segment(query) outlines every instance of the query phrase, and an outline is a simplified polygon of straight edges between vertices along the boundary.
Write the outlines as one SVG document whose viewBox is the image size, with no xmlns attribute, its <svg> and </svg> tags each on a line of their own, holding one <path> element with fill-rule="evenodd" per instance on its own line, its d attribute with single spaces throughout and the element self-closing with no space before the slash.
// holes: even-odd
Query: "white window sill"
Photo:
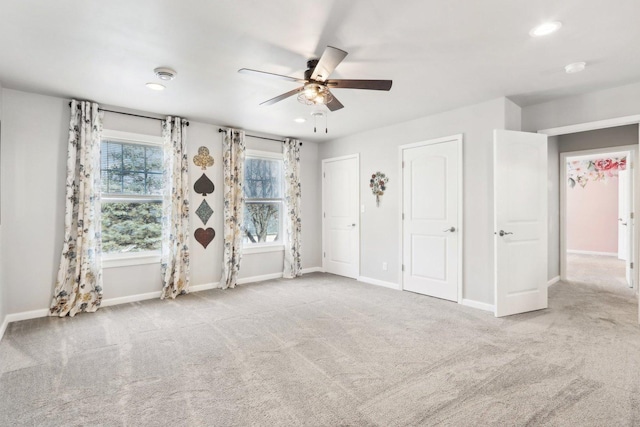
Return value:
<svg viewBox="0 0 640 427">
<path fill-rule="evenodd" d="M 102 268 L 111 268 L 140 265 L 151 264 L 160 264 L 161 258 L 160 252 L 152 252 L 126 253 L 104 254 L 102 260 Z"/>
<path fill-rule="evenodd" d="M 265 245 L 247 246 L 243 247 L 243 254 L 253 254 L 273 252 L 284 251 L 284 245 L 279 244 L 277 245 Z"/>
</svg>

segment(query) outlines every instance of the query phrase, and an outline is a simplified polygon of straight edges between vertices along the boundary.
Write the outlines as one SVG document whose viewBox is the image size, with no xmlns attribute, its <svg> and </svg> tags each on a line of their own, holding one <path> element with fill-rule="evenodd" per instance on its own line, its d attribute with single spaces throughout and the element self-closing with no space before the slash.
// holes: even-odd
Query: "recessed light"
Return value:
<svg viewBox="0 0 640 427">
<path fill-rule="evenodd" d="M 536 37 L 543 36 L 553 33 L 560 29 L 562 27 L 562 23 L 558 21 L 552 22 L 547 22 L 533 28 L 529 33 L 532 37 Z"/>
<path fill-rule="evenodd" d="M 161 91 L 165 89 L 165 86 L 163 85 L 162 84 L 149 82 L 150 83 L 146 83 L 146 86 L 150 89 L 157 91 Z"/>
<path fill-rule="evenodd" d="M 583 71 L 586 67 L 586 62 L 577 62 L 566 65 L 565 68 L 566 73 L 570 74 L 577 73 Z"/>
<path fill-rule="evenodd" d="M 293 120 L 298 123 L 302 123 L 306 122 L 306 119 L 301 117 L 299 117 Z"/>
</svg>

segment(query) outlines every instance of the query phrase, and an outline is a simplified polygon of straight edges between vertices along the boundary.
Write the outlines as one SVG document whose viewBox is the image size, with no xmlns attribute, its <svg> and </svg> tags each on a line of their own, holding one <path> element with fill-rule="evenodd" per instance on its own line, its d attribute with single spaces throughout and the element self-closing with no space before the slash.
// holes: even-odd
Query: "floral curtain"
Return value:
<svg viewBox="0 0 640 427">
<path fill-rule="evenodd" d="M 161 298 L 174 298 L 178 295 L 189 293 L 189 283 L 190 264 L 189 255 L 189 190 L 187 144 L 186 129 L 189 123 L 181 118 L 169 116 L 163 123 L 164 153 L 164 179 L 163 212 L 162 248 L 161 271 L 163 288 Z"/>
<path fill-rule="evenodd" d="M 244 204 L 243 184 L 244 180 L 245 136 L 242 130 L 226 129 L 223 141 L 224 209 L 224 246 L 221 284 L 223 289 L 236 287 L 242 255 L 242 231 Z"/>
<path fill-rule="evenodd" d="M 72 317 L 79 312 L 95 312 L 100 305 L 102 298 L 101 234 L 100 209 L 100 149 L 103 114 L 96 103 L 72 100 L 69 132 L 66 185 L 65 230 L 62 254 L 53 297 L 50 307 L 50 315 L 63 317 L 67 315 Z"/>
<path fill-rule="evenodd" d="M 575 160 L 567 162 L 567 169 L 568 183 L 572 189 L 577 184 L 584 188 L 589 181 L 605 181 L 610 178 L 619 176 L 619 171 L 626 170 L 626 156 L 585 160 Z"/>
<path fill-rule="evenodd" d="M 300 154 L 299 141 L 294 139 L 286 138 L 283 144 L 285 196 L 285 216 L 284 221 L 285 225 L 284 254 L 284 268 L 283 277 L 288 278 L 293 278 L 301 275 L 301 256 L 300 252 L 301 238 L 301 196 L 300 173 Z"/>
</svg>

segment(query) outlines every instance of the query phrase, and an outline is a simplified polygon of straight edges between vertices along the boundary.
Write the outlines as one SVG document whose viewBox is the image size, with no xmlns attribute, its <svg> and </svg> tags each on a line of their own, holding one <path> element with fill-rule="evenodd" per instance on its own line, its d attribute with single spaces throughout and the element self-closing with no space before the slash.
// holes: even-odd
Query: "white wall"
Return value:
<svg viewBox="0 0 640 427">
<path fill-rule="evenodd" d="M 578 96 L 568 97 L 544 103 L 529 106 L 522 108 L 522 130 L 533 132 L 540 130 L 594 121 L 640 114 L 640 83 L 636 83 L 593 92 Z"/>
<path fill-rule="evenodd" d="M 50 302 L 63 241 L 64 207 L 64 194 L 69 116 L 68 99 L 40 95 L 7 89 L 1 91 L 3 97 L 2 148 L 2 231 L 0 245 L 4 250 L 2 261 L 6 303 L 9 314 L 47 308 Z M 205 171 L 216 187 L 214 193 L 206 198 L 214 211 L 206 226 L 215 228 L 216 237 L 206 250 L 191 237 L 191 285 L 202 285 L 218 282 L 221 274 L 222 248 L 222 201 L 221 136 L 216 125 L 191 121 L 188 130 L 188 143 L 191 185 L 204 172 L 190 162 L 200 146 L 207 146 L 215 160 L 214 166 Z M 301 153 L 303 234 L 302 259 L 304 269 L 321 266 L 320 252 L 318 147 L 316 143 L 304 142 Z M 104 269 L 104 298 L 115 298 L 160 291 L 159 264 Z M 245 255 L 240 278 L 283 272 L 283 252 L 275 253 Z M 105 113 L 104 128 L 114 130 L 161 135 L 160 121 Z M 203 198 L 192 190 L 191 195 L 191 230 L 204 226 L 194 213 Z M 248 145 L 262 143 L 248 138 Z M 267 149 L 261 145 L 252 148 Z"/>
<path fill-rule="evenodd" d="M 493 253 L 493 129 L 505 129 L 508 113 L 511 127 L 518 127 L 518 108 L 504 97 L 491 101 L 370 131 L 331 141 L 320 145 L 320 158 L 324 159 L 356 153 L 360 153 L 360 199 L 366 210 L 360 217 L 361 229 L 361 265 L 360 276 L 397 284 L 400 280 L 399 249 L 400 242 L 399 225 L 401 196 L 400 191 L 399 146 L 406 144 L 462 133 L 464 158 L 464 258 L 463 267 L 464 287 L 463 294 L 464 298 L 489 304 L 494 304 Z M 390 178 L 379 208 L 375 206 L 375 198 L 369 190 L 369 176 L 376 171 L 382 171 Z M 382 262 L 388 262 L 388 271 L 382 271 Z"/>
</svg>

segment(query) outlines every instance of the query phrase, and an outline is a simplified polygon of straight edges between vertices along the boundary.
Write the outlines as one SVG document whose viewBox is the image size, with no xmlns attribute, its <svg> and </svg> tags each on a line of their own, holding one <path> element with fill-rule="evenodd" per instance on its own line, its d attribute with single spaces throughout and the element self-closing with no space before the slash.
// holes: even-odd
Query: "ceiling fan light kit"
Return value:
<svg viewBox="0 0 640 427">
<path fill-rule="evenodd" d="M 343 60 L 347 56 L 347 52 L 331 46 L 327 46 L 320 58 L 308 60 L 303 79 L 245 68 L 238 70 L 239 73 L 258 75 L 264 77 L 274 78 L 304 84 L 302 86 L 263 102 L 259 105 L 271 105 L 290 97 L 296 95 L 299 102 L 311 106 L 325 105 L 331 112 L 344 108 L 343 104 L 332 94 L 331 89 L 356 89 L 390 91 L 392 84 L 392 80 L 353 80 L 339 79 L 329 80 L 328 78 L 335 69 Z M 326 117 L 326 113 L 317 114 L 313 112 L 314 119 L 319 115 Z"/>
</svg>

